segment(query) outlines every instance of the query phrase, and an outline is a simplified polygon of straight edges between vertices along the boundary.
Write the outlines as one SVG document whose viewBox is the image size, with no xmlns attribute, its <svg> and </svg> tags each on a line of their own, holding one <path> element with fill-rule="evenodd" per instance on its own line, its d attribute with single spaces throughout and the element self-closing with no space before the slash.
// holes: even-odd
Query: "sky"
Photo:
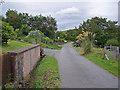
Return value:
<svg viewBox="0 0 120 90">
<path fill-rule="evenodd" d="M 13 9 L 18 11 L 19 12 L 29 13 L 29 15 L 33 15 L 33 16 L 41 14 L 44 16 L 46 16 L 50 15 L 55 18 L 57 22 L 58 30 L 61 31 L 65 30 L 72 29 L 76 26 L 77 28 L 83 21 L 87 21 L 86 20 L 96 16 L 100 17 L 104 17 L 109 19 L 107 20 L 118 21 L 118 1 L 120 0 L 4 0 L 5 3 L 2 4 L 2 15 L 5 16 L 6 11 L 9 9 Z"/>
</svg>

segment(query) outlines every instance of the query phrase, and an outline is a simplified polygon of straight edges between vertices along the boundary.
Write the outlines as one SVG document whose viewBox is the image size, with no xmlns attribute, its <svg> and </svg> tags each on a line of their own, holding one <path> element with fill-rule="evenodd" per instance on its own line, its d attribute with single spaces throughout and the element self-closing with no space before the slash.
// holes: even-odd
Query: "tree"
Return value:
<svg viewBox="0 0 120 90">
<path fill-rule="evenodd" d="M 38 30 L 34 30 L 36 31 L 30 31 L 27 37 L 29 38 L 40 39 L 43 35 L 44 34 L 39 32 L 41 31 Z"/>
<path fill-rule="evenodd" d="M 19 17 L 17 13 L 18 12 L 14 10 L 10 10 L 10 8 L 6 13 L 6 22 L 9 23 L 12 27 L 13 25 L 14 30 L 15 29 L 19 28 Z"/>
<path fill-rule="evenodd" d="M 61 31 L 57 31 L 56 34 L 57 39 L 59 37 L 61 39 L 67 38 L 66 37 L 66 36 L 65 32 Z"/>
<path fill-rule="evenodd" d="M 23 35 L 29 35 L 27 34 L 31 31 L 30 27 L 29 27 L 26 25 L 22 25 L 21 29 L 19 30 L 21 31 Z"/>
<path fill-rule="evenodd" d="M 94 34 L 96 34 L 95 40 L 98 41 L 94 44 L 98 45 L 100 45 L 104 46 L 107 41 L 108 40 L 113 38 L 117 38 L 117 28 L 116 23 L 118 22 L 112 21 L 107 21 L 107 18 L 103 18 L 95 17 L 91 19 L 87 19 L 89 20 L 82 22 L 84 23 L 80 25 L 78 29 L 81 29 L 83 31 L 89 31 L 93 33 Z"/>
<path fill-rule="evenodd" d="M 118 26 L 118 36 L 119 48 L 120 46 L 120 26 Z"/>
<path fill-rule="evenodd" d="M 8 40 L 11 39 L 15 39 L 16 37 L 16 33 L 14 32 L 14 28 L 13 27 L 9 25 L 10 24 L 2 21 L 0 21 L 0 24 L 2 24 L 2 30 L 1 28 L 2 32 L 2 42 L 7 44 Z"/>
</svg>

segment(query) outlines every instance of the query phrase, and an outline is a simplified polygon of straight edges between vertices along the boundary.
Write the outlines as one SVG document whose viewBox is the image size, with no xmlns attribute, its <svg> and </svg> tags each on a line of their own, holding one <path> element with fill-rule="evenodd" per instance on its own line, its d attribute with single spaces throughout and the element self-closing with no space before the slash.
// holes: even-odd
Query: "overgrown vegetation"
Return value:
<svg viewBox="0 0 120 90">
<path fill-rule="evenodd" d="M 107 41 L 106 46 L 119 46 L 119 43 L 117 39 L 111 39 Z"/>
<path fill-rule="evenodd" d="M 9 82 L 5 84 L 5 88 L 8 89 L 13 89 L 14 87 L 13 83 Z"/>
<path fill-rule="evenodd" d="M 51 49 L 57 49 L 59 50 L 63 47 L 60 47 L 56 44 L 51 43 L 51 40 L 50 39 L 46 39 L 42 41 L 41 39 L 37 39 L 37 43 L 41 45 L 43 47 L 45 47 Z M 25 36 L 21 36 L 20 39 L 24 40 L 26 42 L 31 42 L 29 43 L 35 42 L 35 39 L 33 38 L 28 38 Z M 41 38 L 44 39 L 44 37 Z M 45 36 L 45 38 L 46 38 L 46 37 Z"/>
<path fill-rule="evenodd" d="M 80 52 L 81 55 L 85 57 L 89 60 L 101 67 L 108 71 L 114 75 L 118 77 L 118 61 L 114 62 L 112 61 L 114 60 L 109 60 L 109 61 L 103 58 L 104 57 L 104 53 L 103 49 L 95 48 L 93 48 L 92 52 L 85 55 L 84 56 L 84 52 L 83 48 L 79 47 L 75 48 Z"/>
<path fill-rule="evenodd" d="M 40 63 L 39 61 L 39 65 L 35 71 L 33 75 L 33 77 L 32 84 L 33 88 L 60 88 L 60 81 L 61 83 L 58 67 L 58 63 L 56 59 L 56 58 L 49 56 L 48 56 L 44 58 L 43 59 Z"/>
<path fill-rule="evenodd" d="M 7 45 L 5 44 L 2 45 L 2 54 L 6 54 L 7 52 L 11 51 L 22 48 L 34 45 L 34 44 L 25 43 L 12 40 L 9 40 Z"/>
</svg>

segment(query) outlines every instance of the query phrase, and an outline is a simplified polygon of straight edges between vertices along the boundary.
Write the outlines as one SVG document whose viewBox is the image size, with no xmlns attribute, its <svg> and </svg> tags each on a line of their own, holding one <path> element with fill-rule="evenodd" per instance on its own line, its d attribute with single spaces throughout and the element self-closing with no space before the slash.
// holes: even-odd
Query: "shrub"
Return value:
<svg viewBox="0 0 120 90">
<path fill-rule="evenodd" d="M 114 46 L 119 46 L 119 44 L 118 40 L 114 39 L 111 39 L 107 41 L 106 46 L 111 46 L 109 45 Z"/>
<path fill-rule="evenodd" d="M 28 35 L 29 31 L 30 33 L 30 28 L 26 25 L 22 25 L 21 30 L 21 31 L 23 35 Z"/>
<path fill-rule="evenodd" d="M 92 44 L 92 40 L 91 42 L 88 38 L 86 41 L 85 39 L 82 43 L 82 46 L 84 50 L 84 54 L 87 54 L 92 51 L 93 45 Z"/>
<path fill-rule="evenodd" d="M 38 30 L 34 30 L 36 31 L 30 31 L 27 37 L 29 38 L 40 39 L 44 34 Z"/>
<path fill-rule="evenodd" d="M 16 34 L 13 27 L 9 25 L 10 24 L 2 21 L 0 21 L 0 24 L 2 24 L 2 40 L 3 44 L 5 41 L 6 45 L 8 41 L 10 39 L 15 39 L 16 38 Z M 1 33 L 1 29 L 0 31 Z"/>
<path fill-rule="evenodd" d="M 14 88 L 14 87 L 13 83 L 10 82 L 5 84 L 5 88 Z"/>
<path fill-rule="evenodd" d="M 44 53 L 44 51 L 41 45 L 40 48 L 40 56 L 42 57 Z"/>
</svg>

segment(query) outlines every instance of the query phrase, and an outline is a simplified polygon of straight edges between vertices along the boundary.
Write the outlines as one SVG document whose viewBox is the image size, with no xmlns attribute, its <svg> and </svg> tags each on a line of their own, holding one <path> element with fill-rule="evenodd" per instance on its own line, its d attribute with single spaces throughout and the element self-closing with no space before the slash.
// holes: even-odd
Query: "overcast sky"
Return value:
<svg viewBox="0 0 120 90">
<path fill-rule="evenodd" d="M 41 14 L 45 16 L 50 15 L 56 19 L 57 21 L 58 30 L 65 30 L 74 28 L 76 25 L 78 28 L 78 25 L 87 19 L 90 18 L 97 16 L 100 17 L 105 17 L 109 19 L 109 20 L 116 21 L 118 20 L 118 1 L 120 0 L 73 0 L 54 0 L 4 0 L 5 2 L 2 6 L 2 12 L 3 16 L 5 16 L 5 12 L 9 9 L 13 9 L 18 11 L 19 12 L 29 13 L 29 14 L 33 15 L 37 15 Z"/>
</svg>

